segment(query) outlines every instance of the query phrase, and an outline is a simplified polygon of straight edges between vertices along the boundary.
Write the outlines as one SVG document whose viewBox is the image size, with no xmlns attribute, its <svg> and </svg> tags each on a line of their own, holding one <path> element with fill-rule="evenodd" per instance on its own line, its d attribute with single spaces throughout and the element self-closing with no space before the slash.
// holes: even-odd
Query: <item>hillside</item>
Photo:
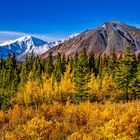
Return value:
<svg viewBox="0 0 140 140">
<path fill-rule="evenodd" d="M 110 54 L 111 54 L 114 49 L 117 54 L 123 54 L 127 45 L 131 43 L 132 49 L 134 52 L 138 52 L 140 49 L 140 29 L 137 28 L 120 22 L 112 21 L 113 22 L 108 22 L 102 25 L 95 29 L 87 30 L 86 31 L 81 33 L 77 36 L 69 40 L 62 43 L 51 49 L 47 52 L 42 55 L 43 58 L 47 58 L 48 55 L 50 51 L 52 52 L 53 56 L 56 56 L 58 52 L 67 56 L 73 56 L 77 51 L 78 53 L 82 50 L 81 49 L 85 47 L 87 51 L 88 55 L 91 51 L 94 51 L 95 55 L 97 56 L 97 55 L 105 53 L 109 55 Z"/>
</svg>

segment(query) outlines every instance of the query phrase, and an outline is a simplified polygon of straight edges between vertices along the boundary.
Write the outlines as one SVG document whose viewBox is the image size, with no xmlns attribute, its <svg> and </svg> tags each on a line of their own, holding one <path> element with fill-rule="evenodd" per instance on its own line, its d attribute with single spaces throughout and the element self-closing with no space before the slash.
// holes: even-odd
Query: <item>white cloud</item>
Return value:
<svg viewBox="0 0 140 140">
<path fill-rule="evenodd" d="M 24 35 L 26 34 L 22 32 L 18 32 L 6 31 L 0 31 L 1 34 L 14 35 Z"/>
<path fill-rule="evenodd" d="M 135 24 L 135 28 L 136 27 L 140 29 L 140 24 Z"/>
<path fill-rule="evenodd" d="M 62 39 L 57 35 L 55 36 L 54 34 L 54 36 L 43 34 L 34 34 L 30 33 L 32 34 L 28 33 L 21 32 L 7 31 L 0 31 L 0 41 L 4 41 L 16 39 L 22 36 L 27 35 L 31 35 L 44 40 L 47 41 L 54 41 Z"/>
<path fill-rule="evenodd" d="M 135 27 L 140 29 L 140 24 L 131 24 L 129 25 L 135 26 Z"/>
<path fill-rule="evenodd" d="M 19 32 L 5 31 L 0 31 L 0 41 L 3 41 L 15 39 L 24 35 L 25 35 L 25 33 Z"/>
<path fill-rule="evenodd" d="M 38 38 L 42 39 L 46 41 L 57 41 L 61 39 L 62 39 L 60 35 L 60 37 L 56 35 L 56 36 L 47 35 L 43 34 L 29 34 L 32 35 Z"/>
</svg>

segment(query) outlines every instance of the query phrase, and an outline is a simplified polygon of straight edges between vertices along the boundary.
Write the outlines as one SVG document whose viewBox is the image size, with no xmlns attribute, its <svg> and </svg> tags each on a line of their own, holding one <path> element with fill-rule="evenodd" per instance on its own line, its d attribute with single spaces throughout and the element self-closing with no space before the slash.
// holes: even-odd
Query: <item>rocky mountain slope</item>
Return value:
<svg viewBox="0 0 140 140">
<path fill-rule="evenodd" d="M 117 54 L 123 54 L 127 45 L 131 43 L 132 49 L 134 52 L 138 52 L 140 49 L 140 29 L 137 28 L 120 22 L 112 21 L 113 22 L 108 22 L 95 29 L 87 30 L 86 31 L 81 33 L 75 37 L 71 39 L 67 40 L 51 49 L 42 55 L 43 58 L 46 59 L 50 51 L 52 52 L 53 56 L 56 56 L 58 52 L 67 56 L 73 56 L 77 50 L 77 52 L 80 52 L 81 49 L 85 47 L 87 51 L 88 55 L 91 51 L 94 51 L 95 55 L 99 55 L 105 53 L 109 55 L 114 49 Z"/>
</svg>

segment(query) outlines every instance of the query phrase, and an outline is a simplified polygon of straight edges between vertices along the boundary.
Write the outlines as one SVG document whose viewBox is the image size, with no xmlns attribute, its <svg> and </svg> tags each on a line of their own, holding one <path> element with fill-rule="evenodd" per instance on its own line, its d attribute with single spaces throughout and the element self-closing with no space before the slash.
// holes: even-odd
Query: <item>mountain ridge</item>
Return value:
<svg viewBox="0 0 140 140">
<path fill-rule="evenodd" d="M 37 38 L 33 36 L 29 35 L 25 36 L 23 36 L 19 38 L 14 40 L 6 41 L 0 43 L 0 57 L 5 58 L 7 57 L 10 52 L 11 56 L 14 52 L 17 57 L 17 61 L 18 60 L 20 56 L 20 60 L 22 60 L 21 56 L 23 56 L 23 54 L 27 56 L 29 56 L 32 52 L 36 54 L 36 55 L 40 55 L 42 54 L 52 47 L 49 43 L 45 41 Z"/>
<path fill-rule="evenodd" d="M 45 59 L 47 59 L 47 57 L 50 51 L 52 52 L 53 56 L 55 56 L 59 53 L 65 54 L 66 58 L 68 56 L 72 56 L 77 52 L 79 53 L 82 48 L 86 48 L 88 55 L 92 50 L 95 54 L 95 56 L 101 55 L 105 53 L 109 55 L 111 54 L 114 49 L 117 54 L 123 54 L 125 50 L 127 44 L 131 44 L 132 48 L 132 49 L 137 55 L 140 51 L 140 29 L 137 28 L 133 26 L 117 21 L 109 21 L 111 22 L 106 22 L 98 27 L 94 29 L 86 30 L 83 32 L 79 33 L 75 33 L 64 39 L 58 41 L 50 42 L 45 41 L 35 37 L 31 35 L 23 36 L 17 39 L 8 41 L 0 42 L 0 57 L 5 58 L 7 57 L 10 52 L 11 56 L 14 52 L 16 55 L 17 60 L 21 61 L 25 60 L 27 56 L 30 56 L 32 52 L 36 55 L 38 55 Z"/>
<path fill-rule="evenodd" d="M 32 53 L 32 51 L 35 55 L 39 55 L 39 56 L 46 52 L 48 50 L 62 43 L 67 40 L 67 41 L 71 39 L 77 35 L 79 34 L 76 33 L 71 35 L 68 38 L 56 41 L 50 42 L 45 41 L 41 39 L 35 37 L 31 35 L 26 35 L 14 40 L 12 40 L 0 42 L 0 57 L 2 58 L 6 58 L 10 52 L 10 56 L 11 55 L 15 53 L 16 57 L 17 60 L 20 61 L 25 61 L 26 57 L 30 56 Z"/>
<path fill-rule="evenodd" d="M 86 48 L 88 54 L 92 51 L 94 52 L 96 56 L 101 55 L 105 53 L 108 55 L 110 55 L 115 49 L 116 54 L 118 54 L 119 55 L 124 53 L 125 49 L 128 44 L 131 44 L 132 48 L 132 49 L 134 52 L 138 52 L 140 49 L 140 29 L 139 29 L 135 27 L 121 22 L 115 21 L 109 21 L 111 22 L 107 22 L 98 27 L 94 29 L 87 30 L 81 33 L 75 37 L 67 41 L 52 48 L 42 55 L 41 55 L 45 60 L 51 50 L 53 56 L 56 56 L 58 52 L 66 55 L 66 57 L 69 56 L 73 56 L 77 51 L 78 53 L 80 52 L 82 48 Z"/>
</svg>

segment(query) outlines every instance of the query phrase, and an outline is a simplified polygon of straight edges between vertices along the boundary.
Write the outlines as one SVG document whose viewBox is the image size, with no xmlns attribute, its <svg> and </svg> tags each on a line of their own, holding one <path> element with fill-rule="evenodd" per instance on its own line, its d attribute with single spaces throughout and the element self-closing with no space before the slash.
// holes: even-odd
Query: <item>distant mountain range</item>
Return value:
<svg viewBox="0 0 140 140">
<path fill-rule="evenodd" d="M 19 38 L 15 40 L 6 41 L 2 42 L 0 42 L 0 58 L 6 58 L 10 52 L 11 55 L 15 53 L 16 57 L 18 61 L 24 61 L 28 55 L 29 57 L 33 52 L 36 55 L 41 55 L 47 51 L 55 46 L 56 46 L 64 42 L 65 41 L 70 39 L 76 36 L 78 34 L 74 34 L 65 39 L 57 41 L 51 42 L 47 42 L 38 38 L 31 36 L 24 36 Z"/>
<path fill-rule="evenodd" d="M 51 48 L 52 46 L 46 42 L 40 39 L 36 38 L 32 36 L 24 36 L 15 40 L 8 41 L 2 42 L 0 44 L 0 57 L 4 57 L 3 58 L 7 57 L 8 53 L 10 53 L 12 55 L 14 52 L 16 55 L 18 60 L 19 59 L 21 60 L 27 57 L 24 56 L 29 56 L 33 51 L 36 55 L 40 55 L 42 54 Z"/>
<path fill-rule="evenodd" d="M 81 33 L 75 37 L 66 41 L 52 48 L 41 56 L 45 59 L 46 59 L 50 51 L 52 52 L 53 56 L 56 56 L 58 52 L 67 56 L 72 56 L 76 53 L 74 52 L 80 52 L 82 48 L 86 48 L 88 54 L 92 51 L 94 52 L 96 56 L 99 55 L 101 55 L 105 53 L 109 55 L 113 52 L 113 49 L 116 53 L 117 54 L 123 54 L 127 45 L 130 44 L 131 44 L 132 48 L 133 51 L 137 53 L 140 51 L 140 29 L 137 28 L 120 22 L 112 21 L 113 22 L 108 22 L 95 29 L 87 30 L 86 31 Z"/>
<path fill-rule="evenodd" d="M 86 48 L 88 54 L 92 51 L 94 51 L 95 55 L 101 55 L 105 53 L 109 55 L 111 54 L 113 50 L 118 54 L 123 54 L 127 45 L 131 43 L 132 49 L 134 52 L 139 53 L 140 51 L 140 29 L 120 22 L 112 21 L 113 22 L 108 22 L 102 25 L 95 29 L 93 29 L 87 30 L 81 33 L 75 33 L 69 36 L 68 38 L 57 41 L 51 42 L 47 42 L 45 41 L 32 36 L 24 36 L 15 40 L 0 42 L 0 57 L 5 58 L 6 58 L 9 52 L 12 55 L 14 52 L 18 61 L 24 61 L 28 55 L 29 57 L 33 51 L 34 55 L 38 55 L 46 59 L 50 51 L 52 52 L 53 56 L 55 56 L 59 53 L 64 54 L 67 56 L 73 56 L 76 52 L 80 52 L 82 48 Z"/>
</svg>

